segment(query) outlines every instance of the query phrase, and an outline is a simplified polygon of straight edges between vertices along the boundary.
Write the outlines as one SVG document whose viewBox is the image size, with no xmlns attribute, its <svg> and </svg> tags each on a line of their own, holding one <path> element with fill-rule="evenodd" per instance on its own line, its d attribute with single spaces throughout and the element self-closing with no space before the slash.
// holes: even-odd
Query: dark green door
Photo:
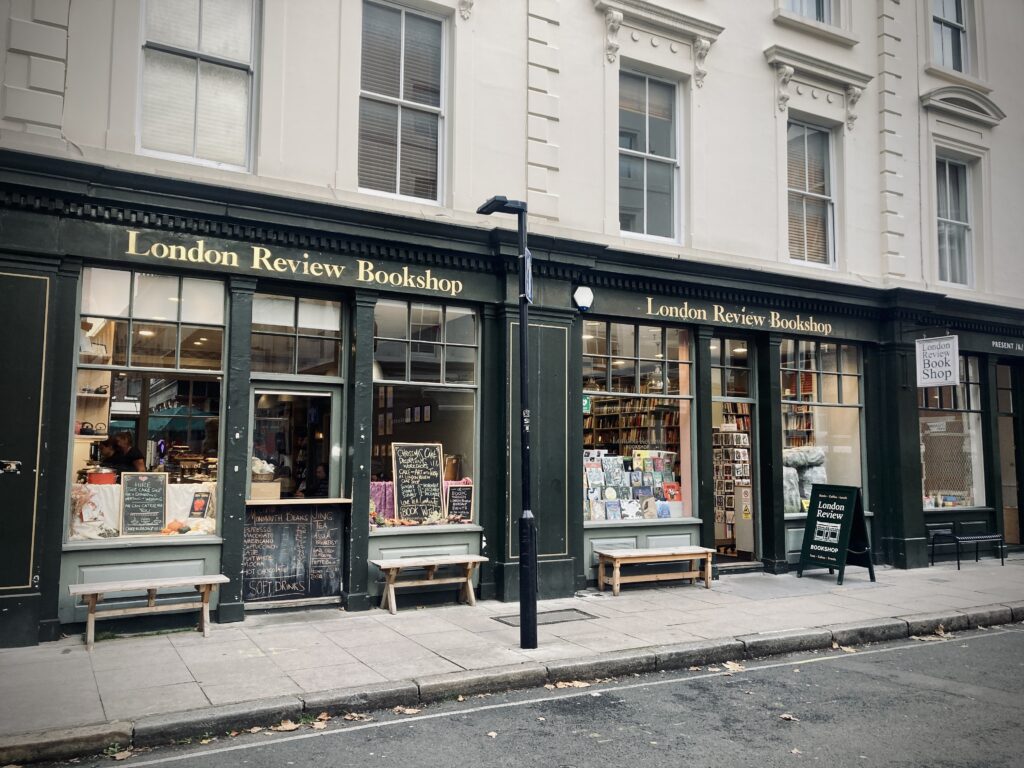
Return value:
<svg viewBox="0 0 1024 768">
<path fill-rule="evenodd" d="M 0 508 L 3 518 L 3 534 L 0 538 L 0 609 L 5 617 L 0 620 L 0 646 L 35 644 L 38 636 L 38 569 L 36 542 L 41 523 L 36 516 L 39 485 L 38 467 L 40 456 L 47 306 L 49 280 L 43 277 L 0 272 L 0 325 L 5 331 L 0 337 L 0 359 L 4 368 L 0 380 L 0 400 L 3 404 L 3 427 L 0 431 Z"/>
</svg>

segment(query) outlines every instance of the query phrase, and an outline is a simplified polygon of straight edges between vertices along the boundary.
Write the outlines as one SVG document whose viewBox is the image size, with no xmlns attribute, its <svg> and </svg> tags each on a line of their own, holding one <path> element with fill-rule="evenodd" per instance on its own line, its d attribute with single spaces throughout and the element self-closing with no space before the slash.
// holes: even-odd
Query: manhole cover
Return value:
<svg viewBox="0 0 1024 768">
<path fill-rule="evenodd" d="M 597 617 L 576 609 L 567 609 L 563 610 L 543 612 L 537 614 L 537 624 L 540 625 L 562 623 L 571 621 L 595 619 Z M 509 616 L 493 617 L 495 620 L 510 626 L 520 626 L 520 615 Z"/>
</svg>

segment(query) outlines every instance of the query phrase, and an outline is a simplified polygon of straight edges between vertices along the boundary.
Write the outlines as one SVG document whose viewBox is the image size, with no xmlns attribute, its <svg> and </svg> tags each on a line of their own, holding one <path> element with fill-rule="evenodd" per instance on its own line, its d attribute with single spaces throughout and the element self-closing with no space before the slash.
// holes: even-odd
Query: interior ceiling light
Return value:
<svg viewBox="0 0 1024 768">
<path fill-rule="evenodd" d="M 141 329 L 143 330 L 139 330 L 139 335 L 141 336 L 150 337 L 155 335 L 155 332 L 151 330 Z"/>
</svg>

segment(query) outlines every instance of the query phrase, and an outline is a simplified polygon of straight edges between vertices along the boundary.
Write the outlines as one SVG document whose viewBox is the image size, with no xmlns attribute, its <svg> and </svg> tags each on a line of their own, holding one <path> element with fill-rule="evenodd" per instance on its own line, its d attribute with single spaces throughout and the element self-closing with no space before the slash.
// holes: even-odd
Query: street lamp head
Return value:
<svg viewBox="0 0 1024 768">
<path fill-rule="evenodd" d="M 510 200 L 503 196 L 493 196 L 480 206 L 477 210 L 477 214 L 490 215 L 494 213 L 505 213 L 514 214 L 525 213 L 527 210 L 527 205 L 524 201 Z"/>
</svg>

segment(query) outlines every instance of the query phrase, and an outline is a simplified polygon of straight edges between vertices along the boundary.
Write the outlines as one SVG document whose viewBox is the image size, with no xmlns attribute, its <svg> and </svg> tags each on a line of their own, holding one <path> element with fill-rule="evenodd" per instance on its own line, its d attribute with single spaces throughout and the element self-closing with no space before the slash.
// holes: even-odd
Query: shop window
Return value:
<svg viewBox="0 0 1024 768">
<path fill-rule="evenodd" d="M 439 198 L 439 161 L 444 113 L 442 102 L 443 23 L 438 19 L 397 6 L 364 1 L 363 9 L 361 88 L 359 123 L 359 184 L 361 188 L 434 201 Z"/>
<path fill-rule="evenodd" d="M 244 168 L 249 166 L 254 63 L 256 9 L 252 0 L 164 0 L 145 4 L 140 135 L 140 146 L 145 151 L 219 165 Z"/>
<path fill-rule="evenodd" d="M 132 535 L 211 534 L 215 532 L 224 328 L 224 290 L 220 282 L 86 267 L 83 271 L 75 407 L 69 534 L 71 540 L 106 539 Z M 147 515 L 122 511 L 122 475 L 132 472 L 158 472 L 153 482 L 165 488 L 160 506 Z"/>
<path fill-rule="evenodd" d="M 371 490 L 373 524 L 381 526 L 462 523 L 474 523 L 473 517 L 448 510 L 447 501 L 450 485 L 473 485 L 476 476 L 478 319 L 477 312 L 463 307 L 390 300 L 378 301 L 375 311 L 372 473 Z M 396 443 L 440 446 L 440 467 L 443 499 L 438 513 L 426 518 L 405 515 L 395 499 L 394 468 Z"/>
<path fill-rule="evenodd" d="M 341 322 L 342 308 L 340 302 L 257 293 L 253 300 L 251 355 L 251 368 L 254 373 L 266 373 L 337 377 L 341 375 Z"/>
<path fill-rule="evenodd" d="M 982 411 L 979 358 L 975 356 L 960 355 L 960 385 L 954 386 L 919 388 L 919 410 L 920 444 L 922 464 L 923 500 L 925 508 L 973 506 L 985 506 L 985 469 L 982 442 Z"/>
<path fill-rule="evenodd" d="M 622 231 L 670 238 L 675 237 L 675 192 L 677 185 L 678 154 L 676 135 L 676 85 L 640 74 L 621 71 L 619 79 L 619 207 L 620 227 Z"/>
<path fill-rule="evenodd" d="M 328 393 L 269 391 L 258 390 L 254 393 L 253 412 L 253 434 L 250 499 L 309 498 L 336 496 L 335 489 L 337 483 L 332 475 L 332 396 Z"/>
<path fill-rule="evenodd" d="M 691 462 L 691 364 L 689 332 L 685 329 L 587 320 L 583 329 L 583 388 L 589 407 L 583 418 L 584 521 L 592 522 L 625 522 L 641 519 L 676 519 L 694 516 Z"/>
<path fill-rule="evenodd" d="M 798 339 L 784 339 L 781 344 L 780 382 L 782 419 L 784 508 L 786 513 L 800 512 L 810 498 L 811 487 L 815 482 L 860 486 L 862 479 L 861 427 L 862 417 L 862 366 L 859 348 L 853 345 Z"/>
<path fill-rule="evenodd" d="M 794 121 L 788 123 L 788 159 L 787 163 L 789 251 L 791 259 L 816 264 L 829 265 L 833 260 L 833 237 L 834 203 L 831 174 L 831 136 L 829 131 Z"/>
<path fill-rule="evenodd" d="M 963 164 L 940 158 L 936 162 L 937 209 L 939 281 L 969 286 L 972 282 L 970 248 L 970 227 L 968 197 L 968 167 Z"/>
</svg>

